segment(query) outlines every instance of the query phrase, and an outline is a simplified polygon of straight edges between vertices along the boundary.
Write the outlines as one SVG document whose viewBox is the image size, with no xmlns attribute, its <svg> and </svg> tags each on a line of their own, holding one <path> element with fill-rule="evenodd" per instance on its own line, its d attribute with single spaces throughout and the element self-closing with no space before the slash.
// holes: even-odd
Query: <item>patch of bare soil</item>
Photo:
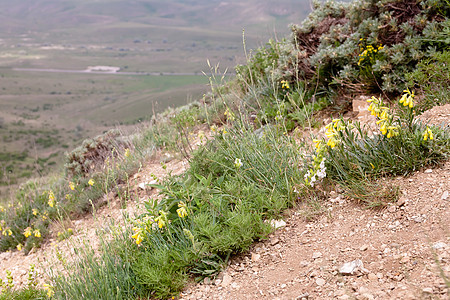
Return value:
<svg viewBox="0 0 450 300">
<path fill-rule="evenodd" d="M 301 208 L 294 211 L 286 221 L 287 225 L 270 236 L 268 240 L 255 244 L 249 253 L 241 255 L 231 260 L 226 270 L 214 281 L 206 280 L 201 284 L 189 288 L 182 293 L 182 299 L 429 299 L 448 299 L 449 288 L 445 284 L 442 274 L 450 277 L 450 221 L 450 161 L 440 168 L 430 169 L 419 172 L 408 178 L 398 178 L 394 180 L 403 192 L 398 203 L 380 211 L 368 210 L 333 191 L 328 201 L 321 204 L 327 207 L 328 212 L 312 222 L 306 222 Z M 353 271 L 343 269 L 345 263 L 352 263 L 356 266 Z"/>
</svg>

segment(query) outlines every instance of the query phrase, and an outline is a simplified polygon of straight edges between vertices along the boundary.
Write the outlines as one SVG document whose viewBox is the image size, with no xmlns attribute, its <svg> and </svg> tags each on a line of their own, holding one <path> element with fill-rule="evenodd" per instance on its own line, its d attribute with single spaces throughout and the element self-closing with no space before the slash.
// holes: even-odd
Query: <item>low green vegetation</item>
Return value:
<svg viewBox="0 0 450 300">
<path fill-rule="evenodd" d="M 231 256 L 246 251 L 254 241 L 265 239 L 274 230 L 273 221 L 282 218 L 285 211 L 302 201 L 321 204 L 330 190 L 340 187 L 348 197 L 368 207 L 383 207 L 398 199 L 399 190 L 392 179 L 397 176 L 404 176 L 428 166 L 438 165 L 450 157 L 450 129 L 448 125 L 424 124 L 417 118 L 427 108 L 448 103 L 448 21 L 450 14 L 447 1 L 406 2 L 394 0 L 372 1 L 359 0 L 348 4 L 331 2 L 316 5 L 316 9 L 302 25 L 293 26 L 292 38 L 268 44 L 251 55 L 246 65 L 238 66 L 236 78 L 224 84 L 221 78 L 211 77 L 211 92 L 200 101 L 177 109 L 170 109 L 153 117 L 150 124 L 133 137 L 125 137 L 112 131 L 85 142 L 67 155 L 64 175 L 48 182 L 29 182 L 18 191 L 15 198 L 0 208 L 1 233 L 0 246 L 2 250 L 18 248 L 28 251 L 46 239 L 50 222 L 83 213 L 102 204 L 102 197 L 111 193 L 125 205 L 136 196 L 131 192 L 128 179 L 157 149 L 187 158 L 189 165 L 184 174 L 157 179 L 158 198 L 147 200 L 140 216 L 126 216 L 126 224 L 114 224 L 97 234 L 102 242 L 98 250 L 86 245 L 77 248 L 77 258 L 72 263 L 60 258 L 65 274 L 53 273 L 47 288 L 48 296 L 58 299 L 136 299 L 177 297 L 187 283 L 216 275 L 224 268 Z M 369 95 L 370 111 L 377 127 L 366 126 L 343 117 L 353 98 L 362 94 Z M 332 116 L 323 136 L 313 134 L 326 117 Z M 6 287 L 2 293 L 11 293 Z"/>
</svg>

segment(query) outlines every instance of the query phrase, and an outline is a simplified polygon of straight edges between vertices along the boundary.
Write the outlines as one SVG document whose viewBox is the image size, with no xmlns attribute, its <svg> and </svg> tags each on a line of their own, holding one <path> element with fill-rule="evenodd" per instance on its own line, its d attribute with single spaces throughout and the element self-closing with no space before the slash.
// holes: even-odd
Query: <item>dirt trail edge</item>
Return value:
<svg viewBox="0 0 450 300">
<path fill-rule="evenodd" d="M 450 161 L 440 168 L 430 169 L 419 172 L 408 178 L 394 178 L 395 183 L 400 186 L 402 193 L 398 203 L 378 211 L 365 209 L 360 205 L 333 192 L 325 204 L 329 211 L 313 222 L 307 222 L 300 212 L 294 210 L 286 221 L 287 225 L 272 234 L 268 240 L 253 245 L 250 252 L 232 259 L 226 270 L 213 281 L 207 279 L 201 284 L 189 288 L 182 293 L 182 299 L 445 299 L 449 299 L 449 288 L 445 283 L 441 273 L 448 277 L 450 273 L 449 257 L 450 249 L 449 211 L 450 199 Z"/>
</svg>

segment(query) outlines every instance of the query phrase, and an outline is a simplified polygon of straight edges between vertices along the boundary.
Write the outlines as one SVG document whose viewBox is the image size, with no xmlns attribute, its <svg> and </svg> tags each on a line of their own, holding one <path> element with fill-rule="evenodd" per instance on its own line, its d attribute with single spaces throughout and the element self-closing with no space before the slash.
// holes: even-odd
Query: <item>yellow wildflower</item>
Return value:
<svg viewBox="0 0 450 300">
<path fill-rule="evenodd" d="M 398 131 L 398 127 L 396 126 L 388 126 L 388 128 L 387 128 L 389 132 L 388 131 L 387 138 L 390 138 L 398 135 L 399 134 Z"/>
<path fill-rule="evenodd" d="M 90 179 L 88 182 L 89 185 L 92 186 L 96 183 L 95 182 L 93 179 Z"/>
<path fill-rule="evenodd" d="M 412 92 L 408 89 L 407 89 L 402 92 L 404 93 L 402 96 L 399 102 L 405 106 L 409 106 L 409 108 L 413 108 L 414 104 L 413 100 L 415 96 L 414 93 L 415 92 Z"/>
<path fill-rule="evenodd" d="M 34 208 L 32 210 L 32 214 L 36 216 L 38 215 L 38 210 Z"/>
<path fill-rule="evenodd" d="M 131 237 L 136 240 L 136 244 L 138 245 L 142 242 L 144 237 L 143 236 L 143 232 L 142 228 L 138 227 L 133 227 L 132 230 L 136 233 L 131 236 Z"/>
<path fill-rule="evenodd" d="M 181 200 L 178 204 L 179 209 L 178 207 L 177 212 L 177 213 L 180 218 L 184 218 L 184 217 L 188 216 L 188 213 L 186 204 L 182 201 Z"/>
<path fill-rule="evenodd" d="M 434 138 L 433 132 L 431 130 L 427 125 L 425 132 L 423 134 L 423 140 L 426 141 L 427 141 L 427 139 L 433 140 Z"/>
<path fill-rule="evenodd" d="M 124 156 L 128 158 L 128 156 L 129 158 L 131 153 L 129 148 L 125 149 L 125 151 Z"/>
<path fill-rule="evenodd" d="M 39 229 L 35 229 L 33 232 L 34 236 L 39 238 L 40 236 L 41 238 L 41 234 Z"/>
<path fill-rule="evenodd" d="M 48 284 L 43 284 L 44 290 L 48 291 L 47 292 L 47 296 L 50 298 L 55 294 L 54 289 L 54 287 L 52 285 Z"/>
<path fill-rule="evenodd" d="M 3 229 L 2 234 L 4 236 L 11 236 L 12 234 L 12 232 L 10 228 L 8 227 L 7 227 Z"/>
<path fill-rule="evenodd" d="M 20 242 L 16 247 L 18 251 L 21 251 L 23 246 Z"/>
<path fill-rule="evenodd" d="M 26 238 L 30 236 L 31 236 L 32 232 L 32 231 L 31 227 L 27 227 L 24 231 L 23 233 Z"/>
<path fill-rule="evenodd" d="M 48 203 L 50 207 L 54 207 L 55 203 L 55 196 L 53 192 L 54 191 L 49 191 L 48 198 L 48 200 L 49 198 Z"/>
<path fill-rule="evenodd" d="M 75 188 L 75 184 L 73 182 L 69 182 L 69 188 L 73 191 Z"/>
<path fill-rule="evenodd" d="M 159 213 L 160 214 L 156 219 L 155 217 L 155 222 L 157 222 L 159 228 L 163 228 L 166 225 L 167 221 L 167 212 L 160 210 Z"/>
<path fill-rule="evenodd" d="M 0 205 L 0 212 L 4 212 L 5 210 L 5 208 L 4 207 Z"/>
<path fill-rule="evenodd" d="M 288 81 L 284 80 L 281 81 L 282 87 L 282 89 L 288 89 L 290 88 L 289 83 Z"/>
</svg>

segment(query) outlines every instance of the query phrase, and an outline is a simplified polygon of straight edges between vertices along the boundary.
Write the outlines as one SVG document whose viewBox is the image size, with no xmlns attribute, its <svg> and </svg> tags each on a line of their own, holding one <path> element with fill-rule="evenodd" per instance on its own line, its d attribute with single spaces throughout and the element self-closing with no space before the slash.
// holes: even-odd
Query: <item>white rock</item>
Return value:
<svg viewBox="0 0 450 300">
<path fill-rule="evenodd" d="M 449 195 L 449 191 L 444 191 L 444 192 L 441 197 L 441 200 L 447 200 Z"/>
<path fill-rule="evenodd" d="M 434 171 L 432 169 L 428 169 L 423 172 L 425 173 L 431 173 Z"/>
<path fill-rule="evenodd" d="M 260 254 L 252 253 L 251 254 L 251 260 L 254 262 L 260 261 L 259 260 L 261 256 Z"/>
<path fill-rule="evenodd" d="M 325 285 L 326 281 L 322 278 L 317 278 L 316 281 L 315 281 L 318 286 L 322 286 Z"/>
<path fill-rule="evenodd" d="M 441 249 L 446 247 L 446 243 L 442 242 L 438 242 L 434 244 L 433 247 L 435 249 Z"/>
<path fill-rule="evenodd" d="M 270 222 L 271 226 L 275 228 L 276 229 L 283 227 L 287 226 L 286 225 L 286 222 L 282 220 L 271 220 Z"/>
<path fill-rule="evenodd" d="M 231 284 L 232 280 L 232 277 L 230 275 L 226 274 L 223 277 L 221 285 L 224 287 L 226 287 Z"/>
<path fill-rule="evenodd" d="M 322 253 L 319 251 L 317 251 L 313 253 L 312 258 L 315 259 L 322 257 Z"/>
<path fill-rule="evenodd" d="M 354 275 L 356 271 L 357 271 L 362 268 L 363 268 L 363 264 L 361 260 L 358 259 L 351 262 L 344 263 L 340 268 L 339 271 L 340 274 L 345 275 Z"/>
</svg>

